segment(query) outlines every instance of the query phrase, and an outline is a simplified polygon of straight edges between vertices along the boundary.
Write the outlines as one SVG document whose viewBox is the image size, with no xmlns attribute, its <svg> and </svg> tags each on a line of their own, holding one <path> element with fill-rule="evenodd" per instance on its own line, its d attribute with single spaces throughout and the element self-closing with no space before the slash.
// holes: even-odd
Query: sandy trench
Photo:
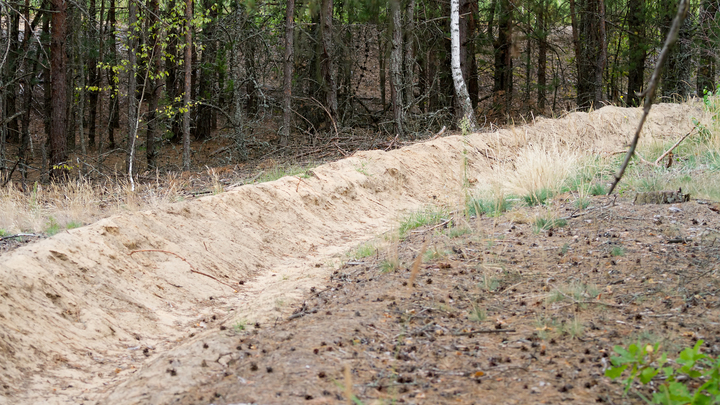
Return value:
<svg viewBox="0 0 720 405">
<path fill-rule="evenodd" d="M 502 161 L 509 164 L 520 149 L 532 145 L 573 148 L 594 154 L 621 151 L 631 138 L 642 110 L 606 107 L 591 113 L 574 113 L 560 119 L 538 119 L 534 124 L 486 133 L 446 137 L 387 152 L 378 151 L 358 152 L 350 158 L 316 167 L 309 178 L 287 177 L 273 182 L 244 186 L 213 196 L 166 206 L 156 210 L 117 215 L 82 228 L 70 230 L 0 257 L 0 404 L 167 403 L 186 387 L 197 383 L 197 365 L 210 354 L 199 343 L 211 341 L 217 360 L 203 366 L 223 370 L 223 348 L 232 349 L 231 326 L 240 320 L 270 324 L 279 317 L 287 316 L 291 306 L 313 287 L 321 287 L 344 254 L 360 243 L 395 227 L 403 213 L 430 205 L 458 207 L 464 199 L 464 175 L 474 187 L 488 186 Z M 693 128 L 692 118 L 704 116 L 699 105 L 655 105 L 644 131 L 645 138 L 678 138 Z M 163 252 L 130 252 L 148 249 L 170 251 L 187 260 Z M 191 267 L 221 281 L 192 272 Z"/>
</svg>

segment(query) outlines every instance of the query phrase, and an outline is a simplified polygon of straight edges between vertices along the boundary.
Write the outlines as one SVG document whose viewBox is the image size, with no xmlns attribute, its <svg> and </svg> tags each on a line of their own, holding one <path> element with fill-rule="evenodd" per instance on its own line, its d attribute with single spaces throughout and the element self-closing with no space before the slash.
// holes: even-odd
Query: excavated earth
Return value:
<svg viewBox="0 0 720 405">
<path fill-rule="evenodd" d="M 530 224 L 534 208 L 519 209 L 499 218 L 463 218 L 457 213 L 433 228 L 421 228 L 395 246 L 399 262 L 396 271 L 380 271 L 388 253 L 382 249 L 370 258 L 347 262 L 347 253 L 363 242 L 396 228 L 403 214 L 430 206 L 461 207 L 469 187 L 488 187 L 526 148 L 569 149 L 599 154 L 621 151 L 631 138 L 641 110 L 606 107 L 591 113 L 574 113 L 560 119 L 540 119 L 529 125 L 487 133 L 441 138 L 389 152 L 369 151 L 310 170 L 307 175 L 247 186 L 151 211 L 119 215 L 22 247 L 0 257 L 0 404 L 336 403 L 354 395 L 363 403 L 556 403 L 562 400 L 580 403 L 637 401 L 601 375 L 612 346 L 646 331 L 646 338 L 665 339 L 668 351 L 705 337 L 709 350 L 717 350 L 717 275 L 718 249 L 713 236 L 720 227 L 717 215 L 704 200 L 672 205 L 633 206 L 629 200 L 595 199 L 585 211 L 571 210 L 573 195 L 555 200 L 550 206 L 569 219 L 566 227 L 534 234 Z M 693 105 L 655 105 L 643 135 L 644 139 L 675 139 L 688 132 L 703 110 Z M 601 296 L 580 300 L 564 293 L 556 303 L 546 297 L 570 284 L 597 287 Z M 420 267 L 415 286 L 409 284 L 409 267 L 424 247 L 433 254 Z M 470 229 L 463 237 L 452 238 L 452 228 Z"/>
</svg>

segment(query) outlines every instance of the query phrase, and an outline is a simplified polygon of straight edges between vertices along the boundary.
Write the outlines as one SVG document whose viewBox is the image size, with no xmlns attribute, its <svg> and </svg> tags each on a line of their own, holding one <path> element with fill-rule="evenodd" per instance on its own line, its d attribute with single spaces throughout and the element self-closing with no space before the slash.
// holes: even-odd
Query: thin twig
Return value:
<svg viewBox="0 0 720 405">
<path fill-rule="evenodd" d="M 453 335 L 458 336 L 464 336 L 478 334 L 504 333 L 508 333 L 515 332 L 517 331 L 514 329 L 485 329 L 481 330 L 476 330 L 467 332 L 463 332 L 453 333 Z"/>
<path fill-rule="evenodd" d="M 669 56 L 670 50 L 677 40 L 680 27 L 686 16 L 689 4 L 688 0 L 681 0 L 678 6 L 678 10 L 659 57 L 645 93 L 643 114 L 637 128 L 635 135 L 619 172 L 614 175 L 614 180 L 607 194 L 611 195 L 617 185 L 622 177 L 634 153 L 637 146 L 642 128 L 650 111 L 660 77 L 662 68 Z"/>
<path fill-rule="evenodd" d="M 143 252 L 156 252 L 170 254 L 176 256 L 189 265 L 191 272 L 205 276 L 210 278 L 218 282 L 231 288 L 236 292 L 238 292 L 234 286 L 206 273 L 198 271 L 194 267 L 190 262 L 180 255 L 171 251 L 156 249 L 142 249 L 140 250 L 135 250 L 130 252 L 129 254 L 131 257 L 134 253 Z"/>
<path fill-rule="evenodd" d="M 679 140 L 670 148 L 657 159 L 654 163 L 655 166 L 658 166 L 661 161 L 678 146 L 684 140 L 690 135 L 694 132 L 697 127 L 698 126 L 694 126 L 692 129 Z"/>
<path fill-rule="evenodd" d="M 4 240 L 9 239 L 20 237 L 38 236 L 42 236 L 41 235 L 30 233 L 21 233 L 13 235 L 12 235 L 1 237 L 0 236 L 0 241 Z"/>
</svg>

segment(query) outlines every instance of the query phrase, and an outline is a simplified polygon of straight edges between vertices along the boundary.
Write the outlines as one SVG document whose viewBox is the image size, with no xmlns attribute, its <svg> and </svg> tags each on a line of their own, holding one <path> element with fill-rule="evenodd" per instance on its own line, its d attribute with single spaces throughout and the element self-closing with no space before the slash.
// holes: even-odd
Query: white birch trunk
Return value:
<svg viewBox="0 0 720 405">
<path fill-rule="evenodd" d="M 460 63 L 459 12 L 459 0 L 451 0 L 451 66 L 454 85 L 459 104 L 462 111 L 463 117 L 469 125 L 469 130 L 474 131 L 478 128 L 468 91 L 464 80 L 462 74 Z"/>
</svg>

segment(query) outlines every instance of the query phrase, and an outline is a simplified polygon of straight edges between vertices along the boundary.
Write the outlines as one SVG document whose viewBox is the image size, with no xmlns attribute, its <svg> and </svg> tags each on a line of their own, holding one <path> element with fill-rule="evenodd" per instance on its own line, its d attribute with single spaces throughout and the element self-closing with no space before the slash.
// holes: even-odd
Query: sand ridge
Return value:
<svg viewBox="0 0 720 405">
<path fill-rule="evenodd" d="M 619 151 L 631 138 L 641 110 L 607 107 L 591 113 L 574 113 L 560 119 L 538 119 L 534 124 L 467 136 L 448 136 L 388 152 L 369 151 L 312 169 L 307 176 L 285 178 L 268 183 L 244 186 L 213 196 L 172 204 L 157 210 L 113 216 L 86 227 L 71 230 L 0 256 L 0 403 L 168 403 L 174 390 L 182 389 L 182 380 L 164 381 L 174 363 L 189 364 L 198 359 L 198 336 L 231 343 L 220 327 L 230 328 L 239 320 L 266 323 L 281 316 L 312 287 L 322 286 L 341 255 L 360 243 L 393 228 L 403 213 L 431 205 L 459 207 L 467 191 L 465 179 L 475 188 L 490 184 L 500 163 L 511 164 L 518 151 L 531 145 L 552 145 L 595 153 Z M 646 138 L 678 138 L 693 127 L 692 118 L 704 115 L 698 105 L 655 105 L 644 131 Z M 181 256 L 159 252 L 130 253 L 137 250 L 164 250 Z M 213 278 L 190 271 L 190 265 Z"/>
</svg>

